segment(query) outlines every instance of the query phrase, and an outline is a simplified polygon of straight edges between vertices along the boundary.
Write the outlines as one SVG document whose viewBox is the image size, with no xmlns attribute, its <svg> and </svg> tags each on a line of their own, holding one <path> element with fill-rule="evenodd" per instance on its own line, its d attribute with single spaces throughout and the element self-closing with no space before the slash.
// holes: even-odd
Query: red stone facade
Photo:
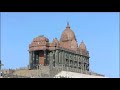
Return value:
<svg viewBox="0 0 120 90">
<path fill-rule="evenodd" d="M 30 51 L 43 50 L 47 50 L 45 49 L 49 50 L 53 50 L 58 47 L 60 47 L 76 51 L 81 51 L 82 54 L 82 51 L 85 55 L 86 50 L 87 52 L 86 46 L 83 41 L 81 43 L 78 48 L 78 44 L 74 33 L 70 28 L 69 24 L 67 24 L 67 26 L 65 30 L 63 32 L 61 36 L 60 41 L 56 39 L 58 38 L 53 39 L 53 42 L 50 43 L 48 38 L 47 38 L 43 36 L 39 36 L 33 39 L 32 43 L 29 45 L 29 49 Z"/>
</svg>

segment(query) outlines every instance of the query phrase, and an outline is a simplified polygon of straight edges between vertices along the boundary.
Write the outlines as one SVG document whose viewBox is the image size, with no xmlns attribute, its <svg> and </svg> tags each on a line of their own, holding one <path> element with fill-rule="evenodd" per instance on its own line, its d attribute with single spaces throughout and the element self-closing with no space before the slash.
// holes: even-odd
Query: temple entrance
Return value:
<svg viewBox="0 0 120 90">
<path fill-rule="evenodd" d="M 44 51 L 39 51 L 39 64 L 44 65 Z"/>
<path fill-rule="evenodd" d="M 39 50 L 37 51 L 32 52 L 32 67 L 33 69 L 37 69 L 40 64 L 43 65 L 45 64 L 44 58 L 45 60 L 44 55 L 44 51 L 40 50 Z"/>
<path fill-rule="evenodd" d="M 33 58 L 32 61 L 33 59 L 32 65 L 33 63 L 33 68 L 36 69 L 39 63 L 39 51 L 35 51 L 34 53 L 33 51 L 32 58 Z"/>
</svg>

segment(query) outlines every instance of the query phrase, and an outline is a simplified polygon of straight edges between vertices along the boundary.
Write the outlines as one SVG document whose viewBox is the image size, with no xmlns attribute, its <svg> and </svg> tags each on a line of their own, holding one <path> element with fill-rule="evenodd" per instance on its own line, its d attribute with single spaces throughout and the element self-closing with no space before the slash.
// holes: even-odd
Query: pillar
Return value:
<svg viewBox="0 0 120 90">
<path fill-rule="evenodd" d="M 54 68 L 53 67 L 53 56 L 52 52 L 48 53 L 50 54 L 50 62 L 49 60 L 50 64 L 48 65 L 50 65 L 50 69 Z"/>
<path fill-rule="evenodd" d="M 33 70 L 33 50 L 31 53 L 31 67 Z"/>
<path fill-rule="evenodd" d="M 63 51 L 61 51 L 61 62 L 63 68 Z"/>
<path fill-rule="evenodd" d="M 36 58 L 36 63 L 38 66 L 39 62 L 39 55 L 37 53 Z"/>
<path fill-rule="evenodd" d="M 44 65 L 46 65 L 46 50 L 44 50 Z"/>
<path fill-rule="evenodd" d="M 59 53 L 59 64 L 61 64 L 61 50 Z"/>
<path fill-rule="evenodd" d="M 71 54 L 69 54 L 68 63 L 67 61 L 67 66 L 70 67 L 70 66 Z"/>
<path fill-rule="evenodd" d="M 86 63 L 84 63 L 84 69 L 86 72 Z"/>
<path fill-rule="evenodd" d="M 29 52 L 29 69 L 32 69 L 32 52 Z"/>
<path fill-rule="evenodd" d="M 32 67 L 36 66 L 35 65 L 34 61 L 35 63 L 35 52 L 33 50 L 32 55 Z"/>
<path fill-rule="evenodd" d="M 46 60 L 48 62 L 46 62 L 48 66 L 50 64 L 49 60 L 50 62 L 50 56 L 48 52 Z"/>
<path fill-rule="evenodd" d="M 83 72 L 85 70 L 84 63 L 83 61 L 82 66 Z"/>
<path fill-rule="evenodd" d="M 80 60 L 81 58 L 81 70 L 83 70 L 83 59 L 82 61 L 83 57 L 81 56 Z"/>
<path fill-rule="evenodd" d="M 81 68 L 81 63 L 80 56 L 78 56 L 78 61 L 80 62 L 79 64 L 80 70 Z"/>
<path fill-rule="evenodd" d="M 76 67 L 79 68 L 78 63 L 79 65 L 79 62 L 77 56 L 75 54 L 75 58 L 77 62 Z"/>
<path fill-rule="evenodd" d="M 66 52 L 62 51 L 62 67 L 66 66 L 65 65 L 65 53 Z"/>
<path fill-rule="evenodd" d="M 86 67 L 89 72 L 89 58 L 87 58 L 87 67 Z"/>
<path fill-rule="evenodd" d="M 58 50 L 56 50 L 55 53 L 55 64 L 58 65 Z"/>
<path fill-rule="evenodd" d="M 79 62 L 78 55 L 76 55 L 77 63 L 77 67 L 79 70 Z"/>
<path fill-rule="evenodd" d="M 86 70 L 89 71 L 89 64 L 86 65 Z"/>
<path fill-rule="evenodd" d="M 58 61 L 57 62 L 59 66 L 59 53 L 60 53 L 58 49 Z"/>
</svg>

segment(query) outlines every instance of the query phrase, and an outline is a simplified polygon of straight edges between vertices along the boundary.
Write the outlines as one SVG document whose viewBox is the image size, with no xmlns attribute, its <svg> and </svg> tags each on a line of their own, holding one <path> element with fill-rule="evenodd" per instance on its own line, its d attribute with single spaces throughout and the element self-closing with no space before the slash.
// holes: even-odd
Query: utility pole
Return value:
<svg viewBox="0 0 120 90">
<path fill-rule="evenodd" d="M 0 61 L 0 71 L 1 69 L 1 59 Z"/>
<path fill-rule="evenodd" d="M 0 69 L 1 71 L 1 66 L 3 66 L 2 62 L 1 61 L 0 59 Z"/>
</svg>

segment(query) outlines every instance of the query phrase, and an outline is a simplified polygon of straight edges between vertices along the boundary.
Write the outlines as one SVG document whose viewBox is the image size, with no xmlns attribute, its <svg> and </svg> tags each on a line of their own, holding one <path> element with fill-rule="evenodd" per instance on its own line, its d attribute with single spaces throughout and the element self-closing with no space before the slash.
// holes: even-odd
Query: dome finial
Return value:
<svg viewBox="0 0 120 90">
<path fill-rule="evenodd" d="M 82 39 L 82 43 L 85 43 L 83 41 Z"/>
<path fill-rule="evenodd" d="M 65 28 L 70 28 L 69 23 L 67 20 L 67 27 Z"/>
<path fill-rule="evenodd" d="M 67 22 L 67 26 L 69 26 L 69 22 Z"/>
<path fill-rule="evenodd" d="M 84 51 L 88 50 L 86 48 L 86 46 L 83 41 L 83 39 L 79 47 L 81 51 L 82 50 L 86 50 Z"/>
</svg>

